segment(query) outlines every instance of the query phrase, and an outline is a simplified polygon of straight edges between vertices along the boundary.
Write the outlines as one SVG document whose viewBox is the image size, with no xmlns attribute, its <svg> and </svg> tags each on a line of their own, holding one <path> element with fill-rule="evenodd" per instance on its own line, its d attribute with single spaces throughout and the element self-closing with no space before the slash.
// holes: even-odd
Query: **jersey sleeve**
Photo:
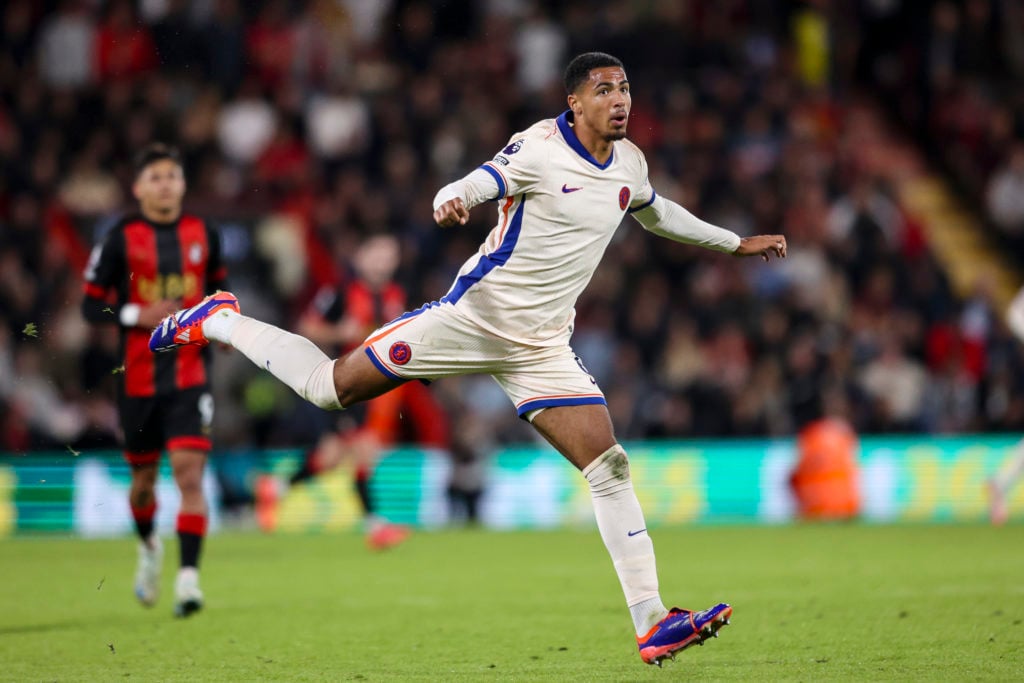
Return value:
<svg viewBox="0 0 1024 683">
<path fill-rule="evenodd" d="M 84 274 L 84 284 L 86 297 L 103 300 L 113 291 L 118 288 L 124 277 L 125 261 L 123 232 L 116 228 L 111 230 L 103 240 L 92 249 Z"/>
<path fill-rule="evenodd" d="M 117 292 L 123 282 L 125 266 L 123 232 L 115 228 L 98 244 L 92 249 L 84 274 L 84 295 L 81 305 L 81 312 L 84 319 L 93 324 L 118 322 L 123 301 L 115 301 Z"/>
<path fill-rule="evenodd" d="M 645 208 L 651 205 L 657 196 L 655 191 L 649 180 L 649 172 L 647 163 L 645 157 L 641 151 L 635 148 L 638 157 L 640 172 L 639 174 L 642 179 L 640 186 L 634 193 L 627 212 L 632 214 Z"/>
<path fill-rule="evenodd" d="M 497 199 L 521 194 L 531 191 L 536 186 L 547 158 L 547 151 L 543 138 L 527 133 L 515 134 L 506 146 L 489 161 L 479 167 L 492 176 L 498 187 Z"/>
</svg>

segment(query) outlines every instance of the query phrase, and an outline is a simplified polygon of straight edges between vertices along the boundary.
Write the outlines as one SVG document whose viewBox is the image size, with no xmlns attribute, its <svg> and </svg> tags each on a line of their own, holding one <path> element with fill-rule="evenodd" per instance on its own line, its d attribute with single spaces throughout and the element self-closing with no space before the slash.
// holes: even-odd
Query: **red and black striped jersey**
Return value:
<svg viewBox="0 0 1024 683">
<path fill-rule="evenodd" d="M 223 263 L 219 236 L 216 230 L 201 218 L 183 214 L 176 222 L 163 224 L 150 221 L 139 215 L 128 216 L 121 220 L 93 250 L 84 274 L 86 303 L 85 310 L 101 302 L 106 308 L 111 322 L 117 322 L 119 309 L 126 304 L 136 304 L 143 307 L 163 299 L 178 300 L 182 308 L 193 306 L 208 294 L 226 288 L 226 269 Z M 152 354 L 148 348 L 150 330 L 137 327 L 121 327 L 124 390 L 126 395 L 135 397 L 163 395 L 187 388 L 207 385 L 208 349 L 188 346 L 162 354 Z"/>
<path fill-rule="evenodd" d="M 310 308 L 310 313 L 329 323 L 336 323 L 346 316 L 353 318 L 363 327 L 366 335 L 405 312 L 406 308 L 406 297 L 404 289 L 396 283 L 392 282 L 387 283 L 378 289 L 374 289 L 360 279 L 353 279 L 342 285 L 322 287 L 317 293 Z M 346 347 L 344 353 L 352 349 Z"/>
</svg>

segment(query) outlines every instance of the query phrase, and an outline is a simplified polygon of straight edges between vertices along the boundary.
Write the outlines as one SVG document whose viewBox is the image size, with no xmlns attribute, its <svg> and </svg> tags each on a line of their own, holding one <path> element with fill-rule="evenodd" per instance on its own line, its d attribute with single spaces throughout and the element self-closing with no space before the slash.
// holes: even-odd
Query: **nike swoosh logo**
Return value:
<svg viewBox="0 0 1024 683">
<path fill-rule="evenodd" d="M 571 188 L 566 185 L 568 184 L 563 184 L 561 191 L 564 193 L 569 193 L 577 191 L 583 189 L 582 187 L 573 187 Z"/>
<path fill-rule="evenodd" d="M 627 536 L 631 537 L 637 535 L 646 531 L 646 528 L 636 531 L 629 531 L 627 532 Z"/>
</svg>

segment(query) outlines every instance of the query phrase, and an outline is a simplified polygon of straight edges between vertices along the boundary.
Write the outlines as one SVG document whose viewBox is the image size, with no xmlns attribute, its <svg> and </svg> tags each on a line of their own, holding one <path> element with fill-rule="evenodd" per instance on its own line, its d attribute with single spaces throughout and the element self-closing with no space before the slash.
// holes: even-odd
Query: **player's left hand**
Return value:
<svg viewBox="0 0 1024 683">
<path fill-rule="evenodd" d="M 780 258 L 785 258 L 787 247 L 785 235 L 758 235 L 749 237 L 742 238 L 739 248 L 733 254 L 743 256 L 760 255 L 765 261 L 769 261 L 772 254 Z"/>
<path fill-rule="evenodd" d="M 443 228 L 450 227 L 456 225 L 465 225 L 469 218 L 469 212 L 461 198 L 457 197 L 441 204 L 433 214 L 433 218 L 438 225 Z"/>
</svg>

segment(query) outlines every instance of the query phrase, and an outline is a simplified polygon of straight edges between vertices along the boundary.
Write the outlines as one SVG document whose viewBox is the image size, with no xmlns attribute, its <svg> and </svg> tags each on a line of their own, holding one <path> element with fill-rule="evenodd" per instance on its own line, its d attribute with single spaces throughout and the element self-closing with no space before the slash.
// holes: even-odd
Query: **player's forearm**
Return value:
<svg viewBox="0 0 1024 683">
<path fill-rule="evenodd" d="M 727 253 L 733 253 L 740 247 L 740 238 L 736 233 L 701 220 L 679 205 L 658 195 L 651 204 L 632 214 L 645 229 L 655 234 L 677 241 Z"/>
<path fill-rule="evenodd" d="M 456 198 L 462 199 L 467 209 L 471 209 L 475 206 L 498 197 L 502 194 L 500 185 L 492 173 L 479 167 L 461 179 L 442 187 L 435 196 L 433 203 L 434 211 L 446 202 Z"/>
<path fill-rule="evenodd" d="M 81 309 L 83 317 L 86 321 L 96 324 L 109 323 L 119 324 L 126 327 L 132 327 L 138 323 L 139 313 L 139 306 L 135 304 L 127 304 L 123 306 L 112 304 L 92 296 L 86 295 L 83 300 Z"/>
<path fill-rule="evenodd" d="M 1024 342 L 1024 288 L 1022 288 L 1013 299 L 1007 311 L 1006 317 L 1006 321 L 1010 329 L 1023 344 Z"/>
</svg>

